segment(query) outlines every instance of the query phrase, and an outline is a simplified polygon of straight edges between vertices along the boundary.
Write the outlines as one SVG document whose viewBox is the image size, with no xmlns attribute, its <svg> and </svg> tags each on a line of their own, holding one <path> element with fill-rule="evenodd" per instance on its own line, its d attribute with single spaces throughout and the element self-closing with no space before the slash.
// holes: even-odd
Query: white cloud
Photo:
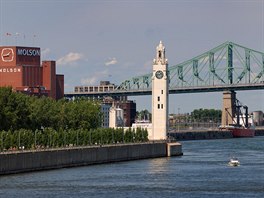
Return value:
<svg viewBox="0 0 264 198">
<path fill-rule="evenodd" d="M 81 80 L 81 84 L 84 85 L 98 85 L 99 81 L 104 80 L 106 80 L 109 76 L 109 72 L 107 68 L 106 70 L 95 72 L 97 73 L 94 73 L 92 77 L 82 78 Z"/>
<path fill-rule="evenodd" d="M 74 63 L 79 60 L 83 57 L 83 55 L 79 53 L 69 52 L 71 53 L 69 53 L 63 57 L 61 57 L 61 58 L 57 60 L 57 65 L 65 65 Z"/>
<path fill-rule="evenodd" d="M 117 61 L 115 57 L 113 58 L 109 58 L 109 60 L 110 61 L 106 62 L 105 63 L 106 66 L 113 65 L 117 64 Z"/>
<path fill-rule="evenodd" d="M 93 76 L 95 77 L 89 78 L 85 78 L 81 79 L 81 84 L 84 85 L 95 85 L 96 81 L 97 81 L 97 77 Z"/>
<path fill-rule="evenodd" d="M 41 55 L 45 57 L 45 56 L 49 54 L 51 50 L 48 48 L 44 48 L 46 49 L 41 50 Z"/>
</svg>

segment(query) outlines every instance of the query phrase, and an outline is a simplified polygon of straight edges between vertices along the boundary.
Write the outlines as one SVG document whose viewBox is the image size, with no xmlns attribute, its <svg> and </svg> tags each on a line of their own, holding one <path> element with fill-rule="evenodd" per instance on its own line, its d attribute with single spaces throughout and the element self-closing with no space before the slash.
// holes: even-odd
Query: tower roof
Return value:
<svg viewBox="0 0 264 198">
<path fill-rule="evenodd" d="M 161 40 L 158 46 L 157 45 L 157 50 L 164 50 L 165 48 L 165 47 L 162 42 Z"/>
</svg>

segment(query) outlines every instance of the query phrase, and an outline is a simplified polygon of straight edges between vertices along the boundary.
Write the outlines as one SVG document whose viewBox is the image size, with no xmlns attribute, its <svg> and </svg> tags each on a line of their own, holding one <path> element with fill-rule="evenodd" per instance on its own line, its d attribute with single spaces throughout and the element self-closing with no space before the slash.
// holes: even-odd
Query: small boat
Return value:
<svg viewBox="0 0 264 198">
<path fill-rule="evenodd" d="M 230 165 L 228 166 L 239 166 L 240 164 L 239 160 L 236 158 L 231 158 L 228 164 Z"/>
</svg>

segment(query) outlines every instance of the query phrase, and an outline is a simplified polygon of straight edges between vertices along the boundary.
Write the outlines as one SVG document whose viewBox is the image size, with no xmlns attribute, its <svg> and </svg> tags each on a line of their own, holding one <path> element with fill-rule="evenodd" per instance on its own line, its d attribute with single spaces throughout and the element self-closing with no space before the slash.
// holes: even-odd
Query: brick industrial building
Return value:
<svg viewBox="0 0 264 198">
<path fill-rule="evenodd" d="M 127 99 L 127 96 L 117 96 L 113 97 L 105 97 L 103 100 L 103 104 L 111 107 L 114 103 L 115 107 L 123 109 L 124 115 L 124 126 L 127 127 L 131 127 L 132 123 L 135 123 L 136 111 L 136 103 L 133 101 Z M 111 83 L 109 82 L 111 81 L 100 81 L 100 84 L 96 86 L 75 86 L 74 89 L 74 93 L 90 93 L 105 92 L 109 92 L 113 91 L 116 87 L 116 85 Z M 103 123 L 104 128 L 106 123 Z"/>
<path fill-rule="evenodd" d="M 63 98 L 64 94 L 64 75 L 56 75 L 56 61 L 42 61 L 41 65 L 40 48 L 31 47 L 9 46 L 1 46 L 0 49 L 1 56 L 0 61 L 0 87 L 6 86 L 10 86 L 16 91 L 25 93 L 31 95 L 45 95 L 57 99 Z"/>
</svg>

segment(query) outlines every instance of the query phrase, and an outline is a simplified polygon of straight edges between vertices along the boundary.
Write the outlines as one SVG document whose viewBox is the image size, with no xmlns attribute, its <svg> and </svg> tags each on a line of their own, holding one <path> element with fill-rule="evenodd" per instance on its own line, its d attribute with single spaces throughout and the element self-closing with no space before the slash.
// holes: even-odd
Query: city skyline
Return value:
<svg viewBox="0 0 264 198">
<path fill-rule="evenodd" d="M 90 1 L 80 0 L 52 1 L 6 0 L 0 0 L 0 45 L 11 45 L 41 47 L 42 60 L 57 60 L 57 73 L 65 74 L 65 92 L 73 91 L 74 86 L 85 85 L 97 85 L 102 80 L 108 80 L 117 85 L 123 81 L 135 76 L 151 73 L 152 69 L 152 61 L 155 56 L 155 49 L 161 39 L 166 47 L 166 54 L 169 63 L 169 67 L 185 61 L 227 41 L 231 41 L 256 50 L 264 52 L 264 25 L 263 18 L 264 0 L 247 1 L 239 0 L 209 1 L 205 0 L 191 1 L 152 1 L 148 0 L 142 1 Z M 222 103 L 222 93 L 203 93 L 201 94 L 182 94 L 170 95 L 170 113 L 185 112 L 189 112 L 196 108 L 216 108 L 221 109 Z M 264 94 L 263 90 L 238 92 L 238 99 L 249 106 L 249 111 L 264 110 Z M 129 97 L 137 102 L 137 110 L 145 109 L 151 110 L 151 95 L 142 97 Z"/>
</svg>

